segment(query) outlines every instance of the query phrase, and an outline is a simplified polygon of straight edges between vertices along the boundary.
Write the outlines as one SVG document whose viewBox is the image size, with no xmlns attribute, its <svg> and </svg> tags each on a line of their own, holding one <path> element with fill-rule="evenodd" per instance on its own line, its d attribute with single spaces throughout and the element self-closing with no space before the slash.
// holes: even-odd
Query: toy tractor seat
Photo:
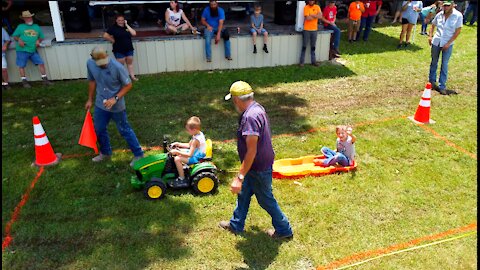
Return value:
<svg viewBox="0 0 480 270">
<path fill-rule="evenodd" d="M 201 159 L 196 163 L 195 163 L 188 165 L 192 168 L 195 164 L 199 164 L 199 163 L 212 161 L 212 151 L 213 153 L 212 147 L 212 143 L 211 139 L 207 139 L 206 142 L 206 153 L 205 157 Z M 188 167 L 187 164 L 186 167 Z"/>
<path fill-rule="evenodd" d="M 211 139 L 207 139 L 206 142 L 206 153 L 205 157 L 200 160 L 199 163 L 208 161 L 212 161 L 212 156 L 213 152 L 212 147 L 212 143 Z"/>
</svg>

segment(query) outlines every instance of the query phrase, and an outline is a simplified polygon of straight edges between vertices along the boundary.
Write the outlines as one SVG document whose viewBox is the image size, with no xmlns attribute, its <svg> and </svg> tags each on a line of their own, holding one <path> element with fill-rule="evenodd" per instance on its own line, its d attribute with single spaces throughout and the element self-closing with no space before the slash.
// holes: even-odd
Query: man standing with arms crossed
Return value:
<svg viewBox="0 0 480 270">
<path fill-rule="evenodd" d="M 236 207 L 230 221 L 221 221 L 218 226 L 235 234 L 240 233 L 244 231 L 244 227 L 250 204 L 251 198 L 254 195 L 262 208 L 267 211 L 272 218 L 272 222 L 274 229 L 267 230 L 267 234 L 274 239 L 290 239 L 294 236 L 287 218 L 281 210 L 272 192 L 272 168 L 274 160 L 274 153 L 272 145 L 270 128 L 268 118 L 264 108 L 253 99 L 254 91 L 248 83 L 241 81 L 237 81 L 231 85 L 229 94 L 225 96 L 225 100 L 232 99 L 236 110 L 241 115 L 237 132 L 237 149 L 241 163 L 239 172 L 236 177 L 232 179 L 231 188 L 232 193 L 238 194 Z"/>
<path fill-rule="evenodd" d="M 304 66 L 305 55 L 308 42 L 310 42 L 311 54 L 311 64 L 314 66 L 318 66 L 318 63 L 316 63 L 315 50 L 317 38 L 318 24 L 318 20 L 322 18 L 322 14 L 321 10 L 319 6 L 315 4 L 317 2 L 314 0 L 308 0 L 307 4 L 304 8 L 304 27 L 303 32 L 302 47 L 300 59 L 300 67 Z"/>
</svg>

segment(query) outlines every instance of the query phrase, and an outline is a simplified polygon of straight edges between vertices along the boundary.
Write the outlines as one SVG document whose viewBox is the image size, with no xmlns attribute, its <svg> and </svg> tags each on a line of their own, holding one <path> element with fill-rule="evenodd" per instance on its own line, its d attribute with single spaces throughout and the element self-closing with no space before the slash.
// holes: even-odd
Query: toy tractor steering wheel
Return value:
<svg viewBox="0 0 480 270">
<path fill-rule="evenodd" d="M 168 157 L 171 158 L 174 156 L 169 152 L 174 149 L 178 149 L 178 147 L 176 146 L 172 146 L 172 144 L 168 144 L 165 149 L 167 150 Z"/>
<path fill-rule="evenodd" d="M 168 144 L 165 148 L 168 158 L 172 158 L 174 156 L 169 152 L 173 149 L 171 145 L 171 144 Z"/>
</svg>

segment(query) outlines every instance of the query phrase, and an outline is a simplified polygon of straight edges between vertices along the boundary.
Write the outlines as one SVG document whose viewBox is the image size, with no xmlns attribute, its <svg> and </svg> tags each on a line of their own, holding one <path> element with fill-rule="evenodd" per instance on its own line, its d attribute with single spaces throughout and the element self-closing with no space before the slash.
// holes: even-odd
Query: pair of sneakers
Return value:
<svg viewBox="0 0 480 270">
<path fill-rule="evenodd" d="M 397 49 L 401 49 L 402 47 L 406 48 L 407 47 L 412 43 L 409 42 L 402 42 L 404 43 L 400 43 L 397 45 Z"/>
<path fill-rule="evenodd" d="M 176 179 L 169 181 L 169 185 L 173 188 L 185 188 L 189 187 L 190 183 L 189 179 L 185 177 L 183 178 L 177 177 Z"/>
<path fill-rule="evenodd" d="M 320 64 L 316 62 L 311 63 L 312 66 L 318 67 Z M 304 67 L 304 63 L 300 63 L 299 66 L 299 67 L 303 68 Z"/>
<path fill-rule="evenodd" d="M 265 53 L 269 53 L 266 43 L 265 45 L 264 43 L 263 50 Z M 254 43 L 254 48 L 253 53 L 256 54 L 257 52 L 257 48 L 255 44 Z"/>
<path fill-rule="evenodd" d="M 99 162 L 106 161 L 111 159 L 111 155 L 107 155 L 100 153 L 99 155 L 93 158 L 92 159 L 93 162 Z M 143 158 L 143 154 L 142 156 L 135 156 L 130 163 L 130 167 L 133 167 L 135 162 L 142 158 Z"/>
<path fill-rule="evenodd" d="M 440 89 L 438 85 L 435 83 L 431 83 L 432 87 L 432 89 L 438 92 L 443 95 L 448 95 L 457 94 L 459 93 L 454 90 L 448 89 Z"/>
<path fill-rule="evenodd" d="M 43 84 L 46 86 L 51 86 L 54 84 L 46 77 L 42 77 Z M 27 79 L 22 79 L 22 83 L 21 81 L 23 87 L 26 88 L 30 88 L 32 87 L 29 83 Z"/>
<path fill-rule="evenodd" d="M 281 235 L 276 232 L 275 229 L 269 229 L 265 231 L 268 236 L 273 239 L 280 240 L 290 240 L 293 238 L 293 234 L 285 235 Z M 220 221 L 219 223 L 219 227 L 232 233 L 236 235 L 240 234 L 242 232 L 236 231 L 231 227 L 231 226 L 229 221 Z"/>
</svg>

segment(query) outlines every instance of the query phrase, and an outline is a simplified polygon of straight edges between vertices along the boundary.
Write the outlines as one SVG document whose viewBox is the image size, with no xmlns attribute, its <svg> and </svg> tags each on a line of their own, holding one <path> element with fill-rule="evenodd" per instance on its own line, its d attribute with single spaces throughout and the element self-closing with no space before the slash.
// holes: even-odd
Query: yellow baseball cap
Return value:
<svg viewBox="0 0 480 270">
<path fill-rule="evenodd" d="M 247 83 L 243 81 L 235 81 L 231 86 L 229 92 L 230 93 L 225 96 L 225 100 L 230 100 L 232 96 L 241 96 L 249 94 L 254 92 L 251 86 Z"/>
</svg>

